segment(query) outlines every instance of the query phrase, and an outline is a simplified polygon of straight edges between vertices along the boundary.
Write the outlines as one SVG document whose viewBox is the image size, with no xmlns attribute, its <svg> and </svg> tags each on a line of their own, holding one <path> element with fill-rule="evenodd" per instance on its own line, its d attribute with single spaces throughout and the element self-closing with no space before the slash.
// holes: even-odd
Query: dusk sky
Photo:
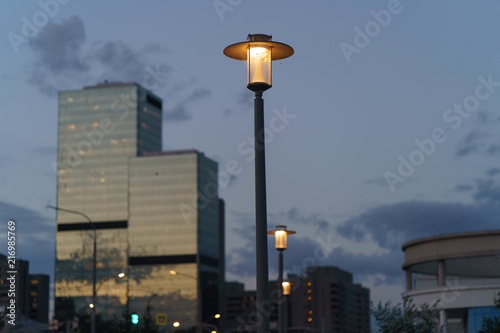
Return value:
<svg viewBox="0 0 500 333">
<path fill-rule="evenodd" d="M 108 81 L 137 82 L 163 99 L 163 150 L 197 149 L 220 164 L 220 196 L 226 201 L 226 279 L 244 282 L 249 290 L 255 287 L 254 170 L 250 144 L 253 133 L 253 93 L 246 88 L 245 63 L 225 57 L 222 49 L 233 43 L 244 41 L 249 33 L 263 33 L 293 47 L 296 53 L 290 58 L 273 62 L 273 87 L 264 93 L 267 134 L 267 182 L 269 230 L 282 223 L 298 234 L 289 237 L 289 249 L 284 253 L 285 271 L 297 273 L 304 264 L 333 265 L 352 272 L 356 281 L 371 289 L 372 301 L 399 300 L 404 287 L 402 243 L 413 239 L 446 233 L 497 229 L 500 212 L 500 55 L 499 2 L 388 0 L 364 1 L 256 1 L 242 0 L 188 1 L 38 1 L 0 1 L 1 60 L 0 79 L 1 120 L 0 125 L 0 253 L 6 253 L 7 220 L 17 220 L 17 257 L 30 261 L 30 272 L 54 275 L 55 212 L 45 207 L 56 204 L 56 170 L 58 93 Z M 269 238 L 270 279 L 277 277 L 277 251 Z"/>
</svg>

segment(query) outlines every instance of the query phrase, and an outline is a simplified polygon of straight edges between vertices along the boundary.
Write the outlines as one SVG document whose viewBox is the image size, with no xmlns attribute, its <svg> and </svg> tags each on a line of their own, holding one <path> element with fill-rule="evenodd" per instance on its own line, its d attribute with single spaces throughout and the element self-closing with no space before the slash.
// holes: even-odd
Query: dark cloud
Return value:
<svg viewBox="0 0 500 333">
<path fill-rule="evenodd" d="M 476 202 L 478 202 L 486 206 L 495 206 L 495 207 L 500 205 L 500 185 L 492 179 L 481 179 L 476 181 L 476 186 L 475 190 L 472 195 Z"/>
<path fill-rule="evenodd" d="M 500 168 L 491 168 L 486 172 L 488 176 L 493 177 L 498 174 L 500 174 Z"/>
<path fill-rule="evenodd" d="M 400 265 L 394 265 L 398 262 L 402 263 L 404 259 L 402 251 L 397 252 L 362 254 L 354 254 L 344 250 L 338 243 L 332 243 L 328 236 L 321 236 L 314 240 L 304 237 L 298 237 L 290 238 L 288 248 L 284 253 L 284 271 L 297 275 L 304 275 L 306 268 L 317 266 L 335 266 L 348 271 L 352 273 L 357 281 L 366 281 L 369 277 L 378 278 L 379 284 L 384 283 L 389 285 L 402 284 L 404 277 Z M 240 276 L 254 276 L 256 269 L 256 263 L 255 246 L 238 248 L 227 254 L 227 271 Z M 269 271 L 271 278 L 277 275 L 278 259 L 278 253 L 274 248 L 274 239 L 268 238 L 268 253 Z M 330 246 L 324 245 L 331 242 Z"/>
<path fill-rule="evenodd" d="M 7 227 L 7 221 L 14 220 L 16 229 L 16 258 L 27 260 L 30 262 L 30 272 L 35 273 L 40 272 L 46 274 L 52 274 L 54 265 L 55 237 L 55 220 L 48 219 L 40 215 L 33 210 L 16 205 L 4 202 L 0 202 L 0 218 L 1 222 L 0 232 L 2 239 L 6 239 Z"/>
<path fill-rule="evenodd" d="M 177 121 L 183 121 L 191 119 L 192 115 L 189 113 L 188 108 L 191 104 L 196 103 L 203 100 L 207 98 L 211 95 L 211 91 L 207 89 L 203 88 L 198 88 L 191 92 L 188 96 L 177 103 L 174 107 L 170 109 L 166 109 L 163 114 L 164 120 L 168 122 Z"/>
<path fill-rule="evenodd" d="M 86 49 L 86 37 L 84 23 L 79 17 L 74 16 L 59 23 L 48 23 L 32 40 L 30 46 L 34 53 L 35 59 L 33 65 L 27 66 L 27 81 L 36 86 L 41 93 L 50 96 L 54 96 L 61 90 L 78 89 L 86 85 L 93 85 L 100 82 L 109 81 L 135 82 L 156 93 L 160 96 L 165 95 L 168 101 L 174 101 L 170 109 L 164 102 L 164 120 L 169 121 L 184 121 L 193 118 L 187 109 L 194 104 L 204 100 L 211 94 L 210 90 L 195 85 L 196 78 L 192 78 L 186 82 L 171 80 L 172 68 L 168 64 L 155 62 L 154 59 L 164 59 L 168 50 L 157 44 L 148 44 L 138 50 L 121 41 L 95 41 Z"/>
<path fill-rule="evenodd" d="M 47 68 L 49 72 L 57 74 L 64 72 L 68 74 L 72 72 L 85 72 L 89 70 L 89 66 L 81 56 L 81 48 L 86 38 L 83 21 L 78 17 L 74 16 L 59 23 L 50 22 L 41 30 L 39 34 L 32 39 L 30 45 L 38 57 L 39 64 Z"/>
<path fill-rule="evenodd" d="M 154 87 L 165 86 L 168 78 L 171 72 L 170 66 L 163 64 L 154 67 L 148 64 L 148 55 L 160 52 L 167 52 L 158 45 L 148 45 L 136 51 L 130 46 L 120 41 L 108 41 L 106 42 L 97 42 L 93 43 L 89 57 L 94 65 L 95 62 L 104 68 L 105 74 L 101 75 L 99 81 L 107 80 L 110 81 L 130 81 L 139 83 L 150 89 Z"/>
<path fill-rule="evenodd" d="M 500 145 L 496 144 L 493 144 L 489 146 L 486 151 L 488 155 L 500 155 Z"/>
<path fill-rule="evenodd" d="M 486 138 L 489 137 L 489 134 L 483 131 L 477 130 L 473 130 L 465 136 L 463 140 L 459 143 L 457 147 L 456 156 L 463 157 L 475 153 L 479 153 L 486 145 Z"/>
<path fill-rule="evenodd" d="M 468 192 L 473 190 L 474 188 L 473 186 L 469 185 L 457 185 L 455 189 L 456 192 Z"/>
<path fill-rule="evenodd" d="M 482 111 L 479 111 L 477 114 L 479 121 L 482 125 L 484 125 L 488 124 L 489 120 L 489 116 L 486 112 Z"/>
<path fill-rule="evenodd" d="M 254 98 L 252 92 L 246 89 L 239 93 L 234 96 L 234 100 L 237 106 L 230 108 L 225 108 L 223 112 L 223 116 L 228 117 L 234 114 L 239 114 L 248 112 L 253 110 L 254 102 Z"/>
<path fill-rule="evenodd" d="M 240 106 L 242 111 L 249 111 L 253 110 L 254 100 L 252 92 L 248 90 L 244 90 L 237 94 L 236 97 L 236 101 L 238 105 L 239 106 Z"/>
<path fill-rule="evenodd" d="M 499 207 L 491 206 L 482 206 L 477 204 L 467 205 L 460 203 L 448 203 L 417 201 L 410 201 L 393 204 L 379 206 L 371 209 L 356 217 L 349 219 L 336 228 L 337 232 L 344 237 L 353 241 L 361 242 L 371 240 L 375 241 L 381 248 L 400 252 L 401 245 L 408 241 L 419 238 L 436 235 L 459 232 L 494 229 L 498 227 L 496 217 L 500 211 Z"/>
</svg>

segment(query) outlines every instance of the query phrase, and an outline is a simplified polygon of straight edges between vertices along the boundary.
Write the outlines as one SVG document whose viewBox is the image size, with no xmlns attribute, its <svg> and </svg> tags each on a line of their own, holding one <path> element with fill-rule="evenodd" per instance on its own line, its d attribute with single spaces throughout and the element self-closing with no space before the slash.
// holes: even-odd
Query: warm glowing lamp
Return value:
<svg viewBox="0 0 500 333">
<path fill-rule="evenodd" d="M 230 45 L 224 49 L 224 54 L 229 57 L 238 60 L 242 60 L 247 62 L 247 88 L 253 91 L 264 91 L 268 89 L 272 86 L 272 61 L 286 58 L 292 56 L 294 52 L 293 48 L 285 44 L 277 42 L 271 41 L 272 36 L 263 34 L 249 34 L 247 38 L 247 42 L 242 42 Z"/>
<path fill-rule="evenodd" d="M 288 249 L 287 248 L 287 235 L 290 234 L 294 234 L 297 232 L 289 230 L 286 230 L 286 226 L 281 225 L 277 225 L 276 230 L 270 231 L 269 230 L 268 234 L 274 234 L 275 236 L 275 248 L 280 251 Z"/>
<path fill-rule="evenodd" d="M 291 294 L 290 293 L 291 286 L 290 282 L 286 281 L 284 281 L 283 283 L 282 281 L 283 295 L 287 296 Z"/>
</svg>

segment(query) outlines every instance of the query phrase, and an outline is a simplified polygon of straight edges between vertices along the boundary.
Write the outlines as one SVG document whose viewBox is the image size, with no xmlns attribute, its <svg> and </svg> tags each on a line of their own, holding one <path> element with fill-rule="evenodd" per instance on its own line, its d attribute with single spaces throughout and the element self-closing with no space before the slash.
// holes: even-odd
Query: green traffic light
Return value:
<svg viewBox="0 0 500 333">
<path fill-rule="evenodd" d="M 132 324 L 138 324 L 139 322 L 139 315 L 137 313 L 133 313 L 132 315 L 131 313 L 131 320 Z"/>
</svg>

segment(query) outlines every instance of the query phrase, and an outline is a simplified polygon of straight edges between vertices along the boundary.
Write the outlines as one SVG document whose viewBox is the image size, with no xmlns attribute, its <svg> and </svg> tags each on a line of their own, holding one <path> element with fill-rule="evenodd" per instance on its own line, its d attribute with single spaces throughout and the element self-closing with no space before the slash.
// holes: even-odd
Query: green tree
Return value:
<svg viewBox="0 0 500 333">
<path fill-rule="evenodd" d="M 494 317 L 483 318 L 481 329 L 478 333 L 500 333 L 500 319 L 499 315 Z M 500 298 L 498 298 L 494 300 L 495 305 L 498 310 L 500 310 Z"/>
<path fill-rule="evenodd" d="M 161 333 L 161 331 L 156 324 L 156 319 L 153 315 L 152 312 L 153 308 L 151 305 L 149 299 L 148 301 L 145 312 L 142 317 L 140 333 Z"/>
<path fill-rule="evenodd" d="M 439 312 L 436 305 L 430 306 L 425 304 L 419 307 L 414 304 L 411 299 L 405 299 L 402 306 L 400 303 L 393 307 L 390 301 L 383 304 L 380 302 L 376 307 L 372 304 L 371 311 L 380 333 L 392 333 L 396 332 L 401 333 L 437 333 L 442 332 L 439 323 Z"/>
</svg>

